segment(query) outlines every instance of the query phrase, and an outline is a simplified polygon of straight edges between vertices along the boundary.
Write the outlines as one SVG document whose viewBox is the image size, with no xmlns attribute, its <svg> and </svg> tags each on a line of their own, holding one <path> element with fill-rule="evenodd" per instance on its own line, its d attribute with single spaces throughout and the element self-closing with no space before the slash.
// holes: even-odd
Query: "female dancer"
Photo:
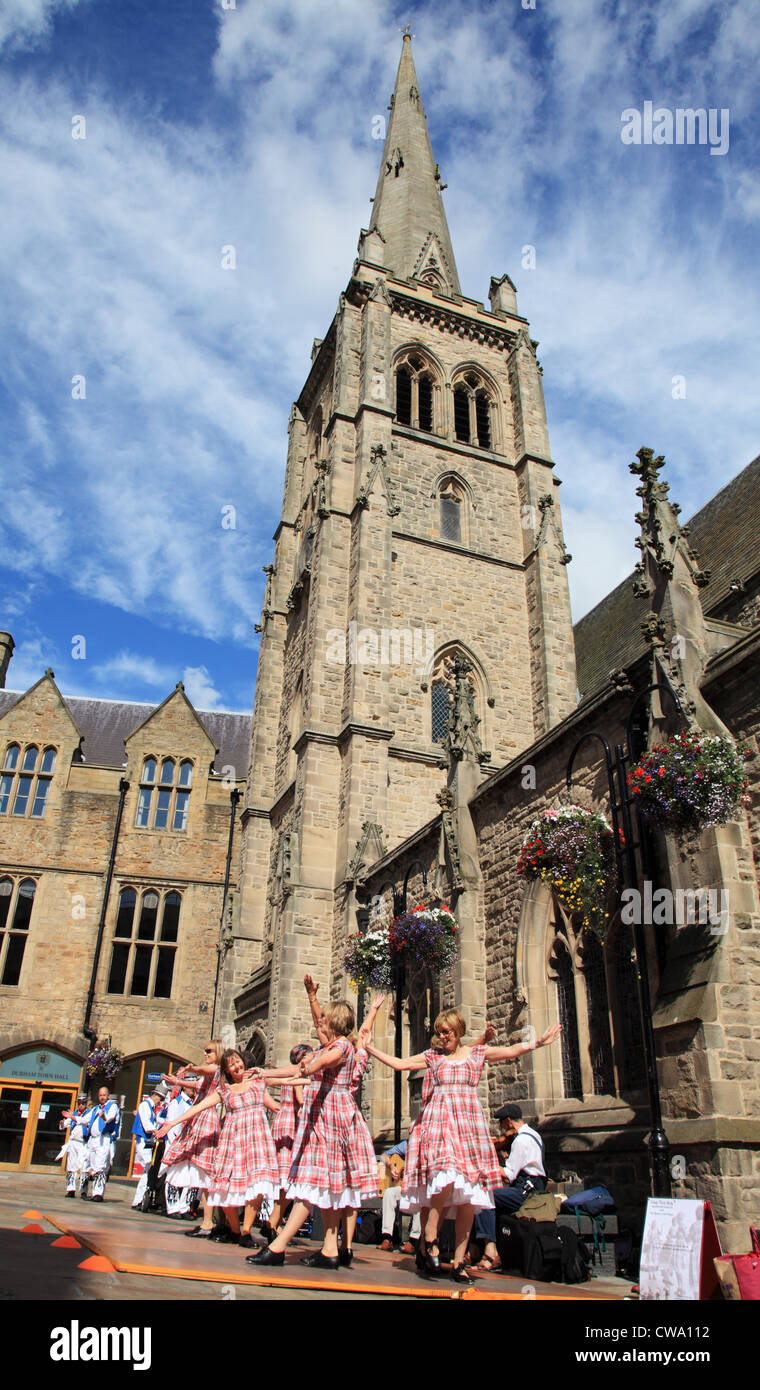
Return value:
<svg viewBox="0 0 760 1390">
<path fill-rule="evenodd" d="M 419 1130 L 424 1113 L 435 1088 L 433 1071 L 426 1065 L 422 1081 L 420 1108 L 410 1128 L 404 1160 L 404 1167 L 411 1143 L 417 1144 L 419 1140 Z M 410 1233 L 410 1240 L 416 1239 L 415 1228 L 416 1223 L 419 1236 L 415 1257 L 416 1266 L 420 1272 L 426 1272 L 425 1257 L 425 1242 L 424 1233 L 429 1212 L 429 1205 L 423 1205 L 415 1212 Z M 493 1041 L 496 1034 L 494 1027 L 487 1023 L 483 1031 L 473 1044 L 474 1048 L 486 1045 Z M 360 1031 L 360 1044 L 365 1050 L 372 1037 L 366 1037 L 363 1027 Z M 440 1041 L 434 1033 L 430 1046 L 437 1052 L 441 1051 Z M 411 1254 L 414 1247 L 401 1245 L 401 1253 Z"/>
<path fill-rule="evenodd" d="M 396 1070 L 413 1070 L 426 1066 L 432 1074 L 433 1091 L 416 1130 L 411 1131 L 402 1186 L 401 1208 L 410 1212 L 429 1207 L 423 1234 L 425 1247 L 420 1263 L 427 1275 L 440 1273 L 439 1230 L 447 1208 L 456 1208 L 456 1245 L 451 1277 L 458 1283 L 472 1283 L 464 1263 L 474 1211 L 494 1206 L 491 1191 L 501 1183 L 496 1154 L 476 1090 L 484 1064 L 511 1060 L 555 1041 L 561 1030 L 559 1025 L 552 1026 L 536 1041 L 509 1047 L 463 1046 L 466 1023 L 459 1009 L 439 1013 L 434 1026 L 441 1051 L 431 1049 L 415 1057 L 395 1058 L 378 1051 L 370 1042 L 367 1049 L 370 1055 Z"/>
<path fill-rule="evenodd" d="M 377 1165 L 369 1132 L 351 1094 L 355 1054 L 348 1036 L 354 1033 L 354 1011 L 346 1001 L 340 1001 L 329 1006 L 321 1015 L 329 1044 L 299 1067 L 303 1078 L 320 1077 L 320 1086 L 313 1096 L 305 1094 L 295 1141 L 286 1197 L 294 1204 L 285 1226 L 268 1247 L 247 1260 L 254 1265 L 283 1265 L 285 1249 L 308 1215 L 311 1204 L 321 1207 L 325 1232 L 322 1250 L 301 1262 L 320 1268 L 339 1269 L 338 1228 L 344 1208 L 360 1206 L 363 1198 L 377 1195 Z"/>
<path fill-rule="evenodd" d="M 182 1125 L 195 1116 L 203 1113 L 221 1101 L 225 1106 L 225 1119 L 214 1156 L 207 1197 L 209 1204 L 223 1207 L 232 1238 L 240 1238 L 238 1208 L 261 1196 L 273 1203 L 279 1180 L 277 1159 L 269 1127 L 265 1118 L 265 1107 L 274 1110 L 278 1108 L 266 1091 L 263 1081 L 247 1077 L 244 1061 L 237 1050 L 227 1048 L 221 1057 L 220 1078 L 217 1088 L 175 1122 Z M 164 1124 L 157 1132 L 157 1138 L 162 1138 L 169 1128 Z"/>
<path fill-rule="evenodd" d="M 219 1139 L 220 1123 L 218 1112 L 215 1107 L 205 1107 L 200 1111 L 193 1107 L 183 1115 L 183 1125 L 191 1112 L 197 1118 L 191 1127 L 178 1135 L 165 1151 L 164 1158 L 167 1186 L 196 1188 L 200 1191 L 203 1205 L 203 1224 L 183 1234 L 208 1240 L 213 1234 L 213 1204 L 208 1201 L 206 1194 L 209 1184 L 215 1149 Z M 167 1074 L 163 1079 L 171 1084 L 193 1085 L 186 1080 L 188 1071 L 196 1073 L 199 1080 L 195 1081 L 197 1102 L 203 1102 L 218 1083 L 220 1062 L 224 1049 L 220 1039 L 212 1039 L 204 1049 L 204 1062 L 196 1067 L 189 1063 L 179 1069 L 176 1075 Z"/>
</svg>

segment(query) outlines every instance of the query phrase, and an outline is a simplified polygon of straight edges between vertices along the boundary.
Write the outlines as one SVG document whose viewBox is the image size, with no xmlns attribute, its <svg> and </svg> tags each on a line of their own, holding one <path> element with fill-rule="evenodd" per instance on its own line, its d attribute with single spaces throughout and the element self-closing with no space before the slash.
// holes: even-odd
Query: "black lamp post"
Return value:
<svg viewBox="0 0 760 1390">
<path fill-rule="evenodd" d="M 626 889 L 638 887 L 637 849 L 640 857 L 642 876 L 646 878 L 647 870 L 638 809 L 627 785 L 627 769 L 635 761 L 632 747 L 633 719 L 640 701 L 657 689 L 670 695 L 679 716 L 683 713 L 678 698 L 668 684 L 656 683 L 651 685 L 636 698 L 630 710 L 626 728 L 626 746 L 615 744 L 614 756 L 604 735 L 596 731 L 588 731 L 575 744 L 568 763 L 566 781 L 570 790 L 574 760 L 579 749 L 587 739 L 596 739 L 603 745 L 609 792 L 615 849 L 621 882 Z M 650 1160 L 653 1196 L 671 1197 L 670 1148 L 663 1126 L 648 974 L 646 937 L 640 914 L 636 912 L 633 925 L 642 1031 L 650 1111 Z"/>
</svg>

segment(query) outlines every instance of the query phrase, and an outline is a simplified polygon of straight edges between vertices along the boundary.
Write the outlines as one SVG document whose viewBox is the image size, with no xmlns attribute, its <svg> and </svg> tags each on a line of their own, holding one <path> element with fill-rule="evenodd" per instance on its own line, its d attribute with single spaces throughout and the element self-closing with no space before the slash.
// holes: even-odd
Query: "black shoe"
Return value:
<svg viewBox="0 0 760 1390">
<path fill-rule="evenodd" d="M 475 1282 L 464 1264 L 458 1265 L 452 1264 L 451 1269 L 451 1278 L 458 1283 L 472 1286 Z"/>
<path fill-rule="evenodd" d="M 213 1236 L 213 1232 L 208 1230 L 204 1230 L 200 1225 L 194 1229 L 183 1233 L 187 1237 L 198 1238 L 210 1240 Z"/>
<path fill-rule="evenodd" d="M 349 1248 L 350 1249 L 340 1249 L 338 1258 L 340 1266 L 351 1267 L 353 1259 L 353 1250 Z"/>
<path fill-rule="evenodd" d="M 284 1263 L 284 1252 L 274 1252 L 269 1247 L 265 1247 L 256 1254 L 246 1257 L 246 1263 L 259 1266 L 263 1265 L 272 1266 L 282 1266 Z"/>
<path fill-rule="evenodd" d="M 104 1199 L 102 1195 L 94 1195 L 89 1199 L 93 1202 L 97 1202 L 102 1203 Z"/>
<path fill-rule="evenodd" d="M 66 1191 L 66 1197 L 72 1199 L 76 1199 L 76 1193 L 74 1190 Z"/>
<path fill-rule="evenodd" d="M 417 1266 L 426 1277 L 435 1277 L 441 1273 L 440 1255 L 437 1242 L 434 1242 L 432 1248 L 436 1248 L 436 1255 L 431 1254 L 430 1247 L 427 1247 L 422 1254 L 422 1264 Z"/>
<path fill-rule="evenodd" d="M 241 1233 L 238 1241 L 239 1245 L 245 1248 L 257 1248 L 258 1243 L 254 1241 L 250 1233 L 249 1232 Z"/>
<path fill-rule="evenodd" d="M 276 1232 L 270 1224 L 267 1221 L 260 1223 L 259 1228 L 260 1233 L 268 1243 L 272 1241 L 276 1238 Z"/>
<path fill-rule="evenodd" d="M 220 1229 L 218 1228 L 209 1235 L 211 1240 L 222 1243 L 237 1243 L 238 1238 L 238 1234 L 226 1229 Z"/>
<path fill-rule="evenodd" d="M 333 1257 L 327 1257 L 320 1251 L 301 1259 L 301 1264 L 311 1267 L 326 1269 L 338 1270 L 340 1266 L 340 1260 L 339 1256 Z"/>
</svg>

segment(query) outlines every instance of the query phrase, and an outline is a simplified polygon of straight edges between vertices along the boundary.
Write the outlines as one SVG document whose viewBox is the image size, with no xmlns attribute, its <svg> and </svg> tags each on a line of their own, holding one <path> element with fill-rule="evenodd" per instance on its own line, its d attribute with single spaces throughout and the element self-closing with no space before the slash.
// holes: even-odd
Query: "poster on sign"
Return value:
<svg viewBox="0 0 760 1390">
<path fill-rule="evenodd" d="M 645 1300 L 703 1300 L 716 1296 L 717 1280 L 713 1261 L 722 1251 L 710 1204 L 703 1200 L 650 1198 L 647 1204 L 640 1268 L 640 1299 Z"/>
</svg>

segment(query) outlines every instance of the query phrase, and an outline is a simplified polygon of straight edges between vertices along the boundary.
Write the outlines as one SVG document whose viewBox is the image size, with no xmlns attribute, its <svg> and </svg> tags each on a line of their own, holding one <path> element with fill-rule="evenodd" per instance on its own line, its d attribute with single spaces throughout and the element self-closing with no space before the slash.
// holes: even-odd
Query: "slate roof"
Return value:
<svg viewBox="0 0 760 1390">
<path fill-rule="evenodd" d="M 124 740 L 159 706 L 148 704 L 92 698 L 62 696 L 74 721 L 84 736 L 82 751 L 87 763 L 119 769 L 125 761 Z M 252 715 L 247 713 L 195 710 L 198 716 L 219 751 L 213 765 L 218 771 L 224 766 L 233 766 L 239 778 L 247 773 L 252 720 Z M 15 703 L 23 693 L 0 689 L 0 716 Z"/>
<path fill-rule="evenodd" d="M 737 579 L 745 583 L 760 571 L 760 459 L 760 455 L 689 520 L 689 541 L 701 567 L 711 570 L 710 582 L 700 593 L 705 615 L 716 617 L 731 592 L 731 583 Z M 578 686 L 582 699 L 606 683 L 612 669 L 630 666 L 646 649 L 639 626 L 648 606 L 646 598 L 633 595 L 631 574 L 574 626 Z"/>
</svg>

